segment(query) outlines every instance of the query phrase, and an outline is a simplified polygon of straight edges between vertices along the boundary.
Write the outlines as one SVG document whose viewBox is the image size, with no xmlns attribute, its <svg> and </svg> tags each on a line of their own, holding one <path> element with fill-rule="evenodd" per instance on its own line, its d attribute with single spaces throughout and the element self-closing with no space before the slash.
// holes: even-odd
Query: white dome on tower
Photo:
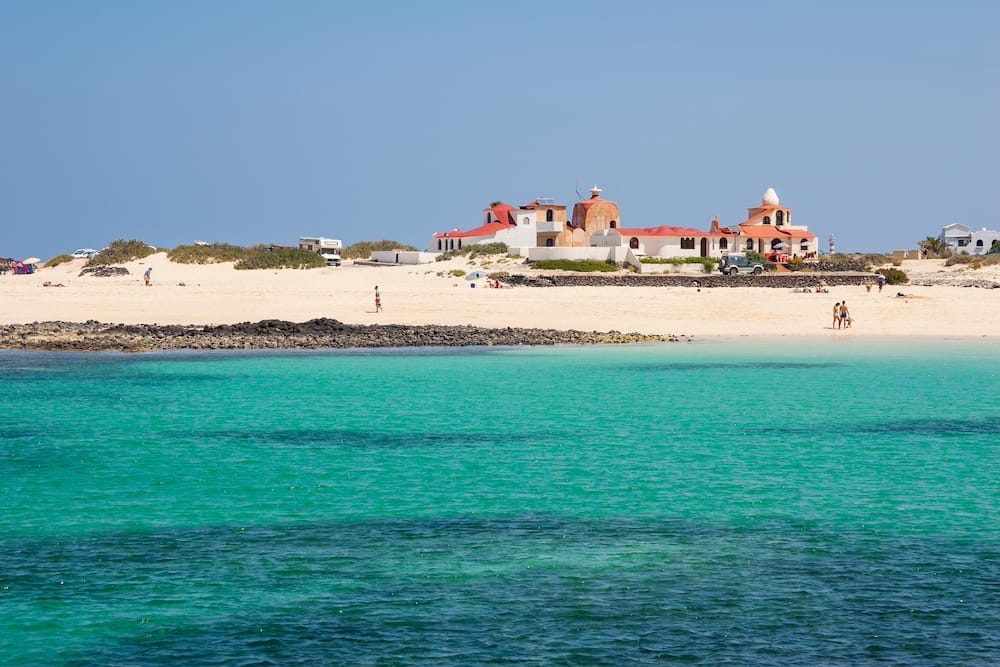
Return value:
<svg viewBox="0 0 1000 667">
<path fill-rule="evenodd" d="M 765 192 L 762 198 L 762 206 L 779 206 L 780 202 L 778 196 L 773 188 L 768 188 Z"/>
</svg>

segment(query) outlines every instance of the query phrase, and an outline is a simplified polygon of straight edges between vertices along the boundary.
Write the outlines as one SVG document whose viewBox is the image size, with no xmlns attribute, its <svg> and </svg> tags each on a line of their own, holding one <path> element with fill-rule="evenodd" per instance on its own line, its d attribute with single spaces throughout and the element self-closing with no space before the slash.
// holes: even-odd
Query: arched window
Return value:
<svg viewBox="0 0 1000 667">
<path fill-rule="evenodd" d="M 458 249 L 461 249 L 462 247 L 462 241 L 463 240 L 459 239 L 458 244 Z"/>
<path fill-rule="evenodd" d="M 978 247 L 984 247 L 984 243 L 982 239 L 978 239 L 980 240 L 977 240 L 976 245 Z"/>
<path fill-rule="evenodd" d="M 722 237 L 719 241 L 719 249 L 722 250 L 728 250 L 728 239 Z"/>
<path fill-rule="evenodd" d="M 746 250 L 751 251 L 753 250 L 753 240 L 749 238 L 746 242 Z"/>
<path fill-rule="evenodd" d="M 546 247 L 553 247 L 555 244 L 554 239 L 550 238 L 546 240 Z"/>
<path fill-rule="evenodd" d="M 618 228 L 617 227 L 617 221 L 611 219 L 609 227 L 612 229 Z"/>
<path fill-rule="evenodd" d="M 763 224 L 765 225 L 769 225 L 771 224 L 771 220 L 769 216 L 764 216 L 763 220 Z"/>
<path fill-rule="evenodd" d="M 780 210 L 778 210 L 775 215 L 776 219 L 776 225 L 780 226 L 783 225 L 784 221 L 784 212 Z"/>
<path fill-rule="evenodd" d="M 634 237 L 632 237 L 631 239 L 630 237 L 629 245 L 630 249 L 631 249 L 635 250 L 639 248 L 639 242 L 638 238 Z"/>
<path fill-rule="evenodd" d="M 547 211 L 546 209 L 546 222 L 550 222 L 554 220 L 554 212 L 552 209 L 548 209 Z"/>
<path fill-rule="evenodd" d="M 442 240 L 440 239 L 438 239 L 437 246 L 438 251 L 442 250 Z"/>
</svg>

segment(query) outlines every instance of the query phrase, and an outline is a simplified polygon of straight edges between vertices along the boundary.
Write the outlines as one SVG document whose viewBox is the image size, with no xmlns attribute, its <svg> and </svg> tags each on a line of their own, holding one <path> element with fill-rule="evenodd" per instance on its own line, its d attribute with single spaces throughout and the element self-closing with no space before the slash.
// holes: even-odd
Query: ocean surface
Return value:
<svg viewBox="0 0 1000 667">
<path fill-rule="evenodd" d="M 0 352 L 0 665 L 622 664 L 789 665 L 994 665 L 1000 662 L 1000 347 L 995 342 L 771 341 L 612 347 L 339 352 L 90 354 Z"/>
</svg>

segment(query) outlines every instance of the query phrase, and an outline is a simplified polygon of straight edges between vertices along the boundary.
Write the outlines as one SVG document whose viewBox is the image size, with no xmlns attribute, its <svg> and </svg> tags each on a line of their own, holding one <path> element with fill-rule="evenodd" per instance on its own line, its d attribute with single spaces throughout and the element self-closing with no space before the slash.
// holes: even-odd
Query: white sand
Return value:
<svg viewBox="0 0 1000 667">
<path fill-rule="evenodd" d="M 460 259 L 417 266 L 372 267 L 352 264 L 312 270 L 236 271 L 230 263 L 203 266 L 174 264 L 162 253 L 126 265 L 132 275 L 112 278 L 79 277 L 83 259 L 41 270 L 34 275 L 0 275 L 0 324 L 53 320 L 74 321 L 95 320 L 112 323 L 215 324 L 272 319 L 300 321 L 326 316 L 351 324 L 392 323 L 527 327 L 688 335 L 699 337 L 726 336 L 890 336 L 969 337 L 1000 336 L 1000 290 L 959 287 L 886 286 L 882 293 L 859 286 L 830 288 L 830 294 L 809 294 L 771 288 L 730 288 L 578 287 L 487 289 L 483 280 L 473 289 L 465 278 L 446 275 L 452 268 L 533 272 L 515 259 L 487 267 L 471 266 Z M 944 266 L 940 260 L 911 260 L 901 266 L 913 279 L 922 273 L 959 272 L 963 275 L 1000 280 L 1000 267 L 992 266 L 976 271 Z M 854 319 L 852 330 L 832 330 L 832 304 L 846 299 Z M 374 313 L 374 285 L 381 287 L 384 312 Z M 145 288 L 141 273 L 152 265 L 153 286 Z M 63 283 L 63 287 L 44 287 L 42 282 Z M 899 290 L 914 296 L 907 298 L 895 297 Z"/>
</svg>

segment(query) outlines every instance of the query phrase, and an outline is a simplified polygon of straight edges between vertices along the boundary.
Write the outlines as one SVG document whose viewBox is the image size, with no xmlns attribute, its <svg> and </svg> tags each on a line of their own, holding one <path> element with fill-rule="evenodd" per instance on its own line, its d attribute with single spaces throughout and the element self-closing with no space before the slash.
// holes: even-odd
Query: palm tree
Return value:
<svg viewBox="0 0 1000 667">
<path fill-rule="evenodd" d="M 921 251 L 927 255 L 939 256 L 947 250 L 947 245 L 940 238 L 929 236 L 919 243 Z"/>
</svg>

